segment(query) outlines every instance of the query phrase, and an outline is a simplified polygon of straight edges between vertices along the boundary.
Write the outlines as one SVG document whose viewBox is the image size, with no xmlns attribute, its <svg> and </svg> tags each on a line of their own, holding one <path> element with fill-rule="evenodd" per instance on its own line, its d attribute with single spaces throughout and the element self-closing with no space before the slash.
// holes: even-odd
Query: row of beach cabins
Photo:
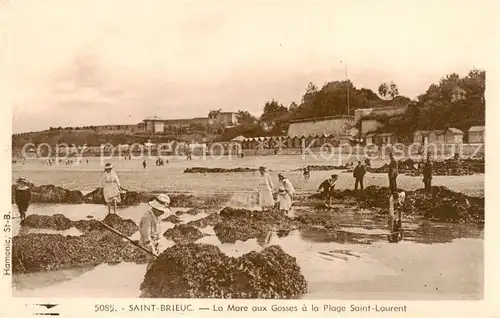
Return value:
<svg viewBox="0 0 500 318">
<path fill-rule="evenodd" d="M 285 136 L 257 137 L 247 138 L 240 136 L 233 139 L 230 143 L 236 143 L 240 144 L 242 149 L 264 149 L 287 148 L 297 148 L 308 147 L 310 148 L 321 147 L 325 145 L 331 145 L 335 147 L 346 144 L 355 145 L 359 144 L 380 146 L 393 145 L 397 143 L 416 144 L 424 145 L 429 144 L 461 144 L 465 143 L 472 144 L 483 144 L 485 140 L 485 126 L 472 126 L 466 134 L 457 128 L 449 128 L 442 130 L 433 130 L 427 131 L 421 130 L 413 132 L 413 140 L 409 141 L 399 137 L 396 133 L 367 133 L 364 139 L 359 139 L 352 136 L 343 136 L 339 137 L 333 134 L 293 136 L 295 137 Z"/>
</svg>

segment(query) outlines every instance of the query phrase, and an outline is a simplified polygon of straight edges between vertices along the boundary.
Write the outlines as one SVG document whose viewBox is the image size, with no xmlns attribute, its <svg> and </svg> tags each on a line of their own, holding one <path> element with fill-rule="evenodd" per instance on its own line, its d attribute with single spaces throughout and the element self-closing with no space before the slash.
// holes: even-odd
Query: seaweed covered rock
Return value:
<svg viewBox="0 0 500 318">
<path fill-rule="evenodd" d="M 475 173 L 484 173 L 484 159 L 447 159 L 442 161 L 433 161 L 433 175 L 438 176 L 445 176 L 443 175 L 454 176 L 471 175 Z M 406 174 L 412 176 L 418 176 L 422 174 L 422 162 L 416 162 L 411 159 L 407 159 L 398 161 L 398 170 L 400 174 Z M 367 171 L 373 173 L 388 173 L 389 169 L 389 165 L 385 163 L 382 167 L 374 168 L 368 166 Z"/>
<path fill-rule="evenodd" d="M 188 222 L 187 224 L 193 226 L 200 228 L 204 228 L 208 226 L 215 226 L 221 219 L 218 213 L 212 213 L 212 214 L 200 219 Z"/>
<path fill-rule="evenodd" d="M 415 191 L 405 191 L 406 197 L 403 207 L 404 213 L 409 214 L 423 215 L 427 218 L 451 222 L 467 222 L 480 223 L 484 222 L 484 198 L 472 197 L 459 192 L 456 192 L 442 186 L 432 186 L 431 193 L 427 193 L 423 188 Z M 389 202 L 389 189 L 385 187 L 373 186 L 369 186 L 362 191 L 344 190 L 336 190 L 332 193 L 335 198 L 344 202 L 348 200 L 355 199 L 358 207 L 371 209 L 378 208 L 383 212 L 388 214 Z"/>
<path fill-rule="evenodd" d="M 121 202 L 118 204 L 121 206 L 132 205 L 137 204 L 148 201 L 151 195 L 146 193 L 131 191 L 122 188 L 123 192 L 121 194 Z M 105 204 L 105 201 L 102 188 L 97 188 L 91 192 L 87 194 L 83 197 L 83 202 L 93 204 Z"/>
<path fill-rule="evenodd" d="M 277 212 L 252 211 L 243 209 L 238 209 L 227 207 L 219 212 L 221 220 L 214 226 L 214 230 L 217 236 L 222 243 L 234 243 L 238 240 L 244 241 L 249 239 L 258 237 L 274 229 L 289 229 L 296 228 L 296 222 L 287 216 Z"/>
<path fill-rule="evenodd" d="M 179 194 L 172 194 L 174 195 L 169 195 L 170 199 L 170 206 L 177 207 L 191 207 L 196 206 L 202 204 L 202 203 L 199 198 L 198 198 L 193 195 Z"/>
<path fill-rule="evenodd" d="M 317 225 L 322 226 L 327 229 L 334 229 L 338 227 L 338 224 L 334 220 L 331 213 L 332 209 L 328 209 L 328 210 L 319 212 L 313 211 L 307 213 L 303 213 L 298 216 L 294 220 L 300 223 L 301 227 L 308 226 Z M 337 213 L 337 211 L 334 212 Z"/>
<path fill-rule="evenodd" d="M 71 190 L 56 186 L 52 185 L 46 185 L 36 186 L 30 182 L 29 186 L 32 192 L 32 196 L 31 203 L 59 203 L 76 204 L 80 204 L 84 202 L 84 197 L 81 191 L 75 190 Z M 14 197 L 15 193 L 16 185 L 11 185 L 12 193 L 12 203 L 14 203 Z"/>
<path fill-rule="evenodd" d="M 167 222 L 174 223 L 174 224 L 181 223 L 181 221 L 179 217 L 177 215 L 173 214 L 171 215 L 169 215 L 169 216 L 162 219 L 163 222 Z"/>
<path fill-rule="evenodd" d="M 58 230 L 66 230 L 72 227 L 76 228 L 84 233 L 94 231 L 110 231 L 101 226 L 103 225 L 96 220 L 84 220 L 72 221 L 61 214 L 49 215 L 42 215 L 32 214 L 22 221 L 22 226 L 34 228 L 40 228 Z M 127 236 L 130 236 L 138 230 L 138 226 L 130 219 L 125 220 L 116 214 L 108 214 L 102 222 Z"/>
<path fill-rule="evenodd" d="M 107 225 L 114 228 L 115 229 L 123 234 L 127 236 L 131 236 L 133 234 L 138 231 L 138 227 L 132 220 L 128 219 L 125 220 L 116 214 L 111 214 L 111 213 L 106 216 L 102 222 Z"/>
<path fill-rule="evenodd" d="M 33 228 L 43 229 L 62 230 L 66 230 L 70 229 L 73 225 L 72 221 L 61 214 L 50 215 L 41 215 L 33 214 L 27 216 L 21 223 L 21 225 Z"/>
<path fill-rule="evenodd" d="M 451 222 L 465 222 L 480 223 L 484 222 L 484 198 L 471 197 L 462 193 L 456 192 L 442 186 L 433 186 L 430 194 L 422 189 L 412 192 L 407 197 L 404 204 L 404 211 L 421 214 L 430 219 Z"/>
<path fill-rule="evenodd" d="M 188 168 L 184 170 L 184 173 L 226 173 L 247 172 L 254 172 L 258 171 L 258 169 L 252 168 L 233 168 L 229 169 L 221 168 L 217 168 L 197 167 L 191 167 L 193 168 Z"/>
<path fill-rule="evenodd" d="M 125 261 L 141 263 L 147 261 L 146 256 L 143 252 L 132 246 L 113 233 L 98 231 L 93 231 L 80 236 L 64 236 L 60 234 L 46 234 L 32 233 L 13 237 L 12 259 L 13 273 L 23 273 L 56 270 L 61 269 L 97 265 L 104 263 L 110 263 L 114 264 L 121 261 Z"/>
<path fill-rule="evenodd" d="M 409 173 L 413 173 L 418 170 L 416 163 L 416 162 L 411 159 L 407 159 L 405 160 L 399 160 L 398 163 L 398 172 L 402 174 L 406 173 L 411 174 Z M 371 173 L 388 173 L 389 169 L 389 164 L 385 164 L 382 166 L 377 168 L 371 167 L 367 167 L 367 171 Z"/>
<path fill-rule="evenodd" d="M 193 242 L 205 236 L 200 230 L 193 226 L 185 224 L 177 224 L 173 228 L 169 229 L 163 234 L 166 238 L 178 243 Z"/>
<path fill-rule="evenodd" d="M 96 220 L 79 220 L 73 222 L 73 226 L 79 230 L 80 231 L 84 233 L 95 231 L 105 231 L 101 223 Z"/>
<path fill-rule="evenodd" d="M 231 196 L 227 194 L 219 194 L 207 196 L 198 196 L 183 194 L 169 194 L 170 200 L 170 206 L 173 207 L 199 208 L 201 207 L 212 208 L 218 208 L 222 206 L 227 203 Z"/>
<path fill-rule="evenodd" d="M 344 165 L 308 165 L 306 168 L 310 171 L 320 171 L 339 170 L 344 170 L 348 169 L 353 165 L 349 165 L 348 164 Z M 299 169 L 295 169 L 295 171 L 301 171 L 304 169 L 302 168 L 297 168 Z"/>
<path fill-rule="evenodd" d="M 291 299 L 298 298 L 307 292 L 307 284 L 294 258 L 287 254 L 278 246 L 272 246 L 265 249 L 261 253 L 252 252 L 237 258 L 228 257 L 213 245 L 191 243 L 183 245 L 175 245 L 161 253 L 145 276 L 140 288 L 143 297 L 162 298 L 245 298 L 278 299 Z"/>
<path fill-rule="evenodd" d="M 202 212 L 200 209 L 194 208 L 192 209 L 191 209 L 185 212 L 185 213 L 190 215 L 195 216 Z"/>
</svg>

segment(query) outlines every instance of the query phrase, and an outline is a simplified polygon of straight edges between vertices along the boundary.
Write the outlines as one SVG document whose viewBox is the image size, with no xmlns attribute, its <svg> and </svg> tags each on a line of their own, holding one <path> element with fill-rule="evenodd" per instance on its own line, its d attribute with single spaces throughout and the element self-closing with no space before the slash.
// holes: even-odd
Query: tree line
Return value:
<svg viewBox="0 0 500 318">
<path fill-rule="evenodd" d="M 485 119 L 485 70 L 472 69 L 466 76 L 461 78 L 458 74 L 454 73 L 445 76 L 437 83 L 432 83 L 424 94 L 419 95 L 416 101 L 400 94 L 396 82 L 381 83 L 377 90 L 378 94 L 368 88 L 358 88 L 349 80 L 327 82 L 320 88 L 311 81 L 307 86 L 299 104 L 293 102 L 287 106 L 274 99 L 265 103 L 260 116 L 254 116 L 244 109 L 238 112 L 239 125 L 224 130 L 218 139 L 229 140 L 240 135 L 247 137 L 285 135 L 291 120 L 342 115 L 354 115 L 355 109 L 372 108 L 388 106 L 408 106 L 405 114 L 393 117 L 382 116 L 375 118 L 385 124 L 381 131 L 394 132 L 403 135 L 409 135 L 417 129 L 443 129 L 447 127 L 452 127 L 465 130 L 474 125 L 484 125 Z M 451 103 L 451 93 L 456 86 L 465 91 L 465 99 Z"/>
</svg>

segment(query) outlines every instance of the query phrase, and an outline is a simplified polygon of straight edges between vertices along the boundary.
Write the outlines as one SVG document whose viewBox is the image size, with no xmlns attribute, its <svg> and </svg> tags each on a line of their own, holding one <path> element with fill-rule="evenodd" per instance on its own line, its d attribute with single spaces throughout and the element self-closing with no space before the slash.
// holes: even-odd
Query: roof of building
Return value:
<svg viewBox="0 0 500 318">
<path fill-rule="evenodd" d="M 464 133 L 460 130 L 456 128 L 448 128 L 448 130 L 452 132 L 454 134 L 462 134 Z"/>
<path fill-rule="evenodd" d="M 147 121 L 145 120 L 149 121 L 163 121 L 163 119 L 157 116 L 151 116 L 147 118 L 144 120 Z"/>
<path fill-rule="evenodd" d="M 244 141 L 246 138 L 244 136 L 240 135 L 241 136 L 238 136 L 232 139 L 231 141 Z"/>
<path fill-rule="evenodd" d="M 429 131 L 436 134 L 437 135 L 441 135 L 445 133 L 445 130 L 431 130 L 433 131 Z"/>
<path fill-rule="evenodd" d="M 403 114 L 407 111 L 408 105 L 398 105 L 396 106 L 390 106 L 373 108 L 373 111 L 368 115 L 370 116 L 391 115 L 398 115 Z"/>
<path fill-rule="evenodd" d="M 342 115 L 338 115 L 340 116 L 330 116 L 320 117 L 308 118 L 293 120 L 290 121 L 290 123 L 309 122 L 314 122 L 327 120 L 340 119 L 347 119 L 354 120 L 354 116 Z"/>
<path fill-rule="evenodd" d="M 427 134 L 430 132 L 426 130 L 417 130 L 413 133 L 416 134 Z"/>
<path fill-rule="evenodd" d="M 478 132 L 485 131 L 485 126 L 473 126 L 471 127 L 470 127 L 468 131 L 471 132 Z"/>
<path fill-rule="evenodd" d="M 352 128 L 354 117 L 350 116 L 337 116 L 333 117 L 327 117 L 304 120 L 294 121 L 290 122 L 290 125 L 288 131 L 288 136 L 292 137 L 296 137 L 305 136 L 305 137 L 312 136 L 347 135 L 350 128 Z M 341 123 L 339 128 L 338 120 L 343 118 L 346 122 Z"/>
</svg>

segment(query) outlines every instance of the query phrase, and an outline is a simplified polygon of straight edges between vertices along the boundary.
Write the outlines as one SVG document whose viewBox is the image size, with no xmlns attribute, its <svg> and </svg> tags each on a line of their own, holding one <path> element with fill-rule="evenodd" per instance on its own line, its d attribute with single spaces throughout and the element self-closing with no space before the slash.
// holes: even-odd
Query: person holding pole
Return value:
<svg viewBox="0 0 500 318">
<path fill-rule="evenodd" d="M 166 213 L 170 213 L 170 199 L 168 195 L 164 194 L 160 194 L 149 202 L 149 208 L 141 219 L 139 224 L 140 238 L 139 244 L 157 256 L 159 252 L 159 243 L 161 232 L 159 217 Z M 154 259 L 153 255 L 148 255 L 148 263 L 146 271 L 150 269 Z"/>
</svg>

